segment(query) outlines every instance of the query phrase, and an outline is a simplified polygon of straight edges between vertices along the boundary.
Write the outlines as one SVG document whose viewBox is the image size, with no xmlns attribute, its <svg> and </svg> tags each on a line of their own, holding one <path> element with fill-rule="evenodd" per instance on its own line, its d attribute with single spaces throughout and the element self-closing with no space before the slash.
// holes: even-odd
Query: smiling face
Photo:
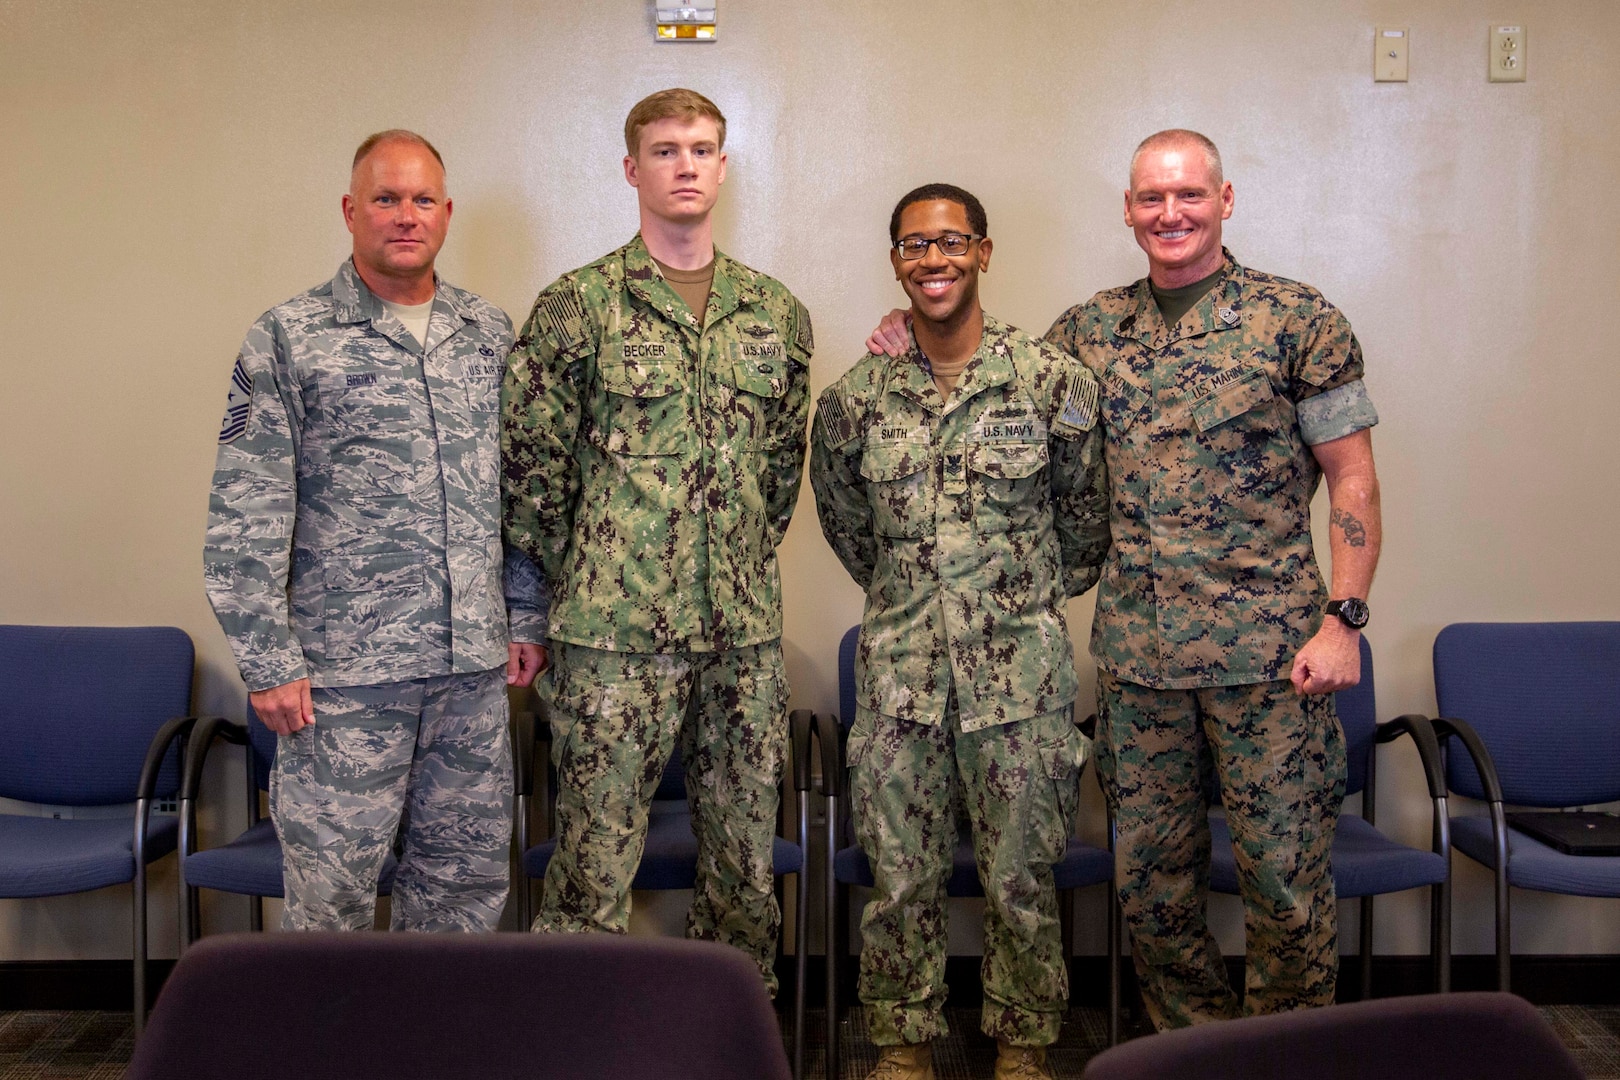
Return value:
<svg viewBox="0 0 1620 1080">
<path fill-rule="evenodd" d="M 1125 192 L 1125 223 L 1133 229 L 1138 244 L 1148 256 L 1152 281 L 1164 289 L 1190 284 L 1216 271 L 1222 265 L 1222 223 L 1233 211 L 1233 185 L 1216 177 L 1202 149 L 1190 142 L 1142 152 L 1133 166 L 1131 189 Z"/>
<path fill-rule="evenodd" d="M 453 206 L 446 194 L 444 170 L 427 147 L 406 141 L 381 142 L 353 168 L 349 193 L 342 198 L 344 218 L 353 238 L 354 263 L 369 287 L 393 300 L 392 291 L 431 280 L 434 261 L 445 240 Z"/>
<path fill-rule="evenodd" d="M 914 318 L 938 324 L 954 324 L 979 309 L 978 275 L 989 267 L 992 242 L 985 238 L 973 242 L 962 256 L 943 255 L 937 244 L 930 245 L 922 258 L 911 260 L 902 259 L 898 250 L 891 247 L 890 256 L 897 278 L 911 301 Z M 915 238 L 934 239 L 949 233 L 972 235 L 966 209 L 962 204 L 944 198 L 910 203 L 901 213 L 897 239 Z"/>
<path fill-rule="evenodd" d="M 642 214 L 678 225 L 699 224 L 713 209 L 726 173 L 726 155 L 722 150 L 718 125 L 707 116 L 693 119 L 669 118 L 654 121 L 641 129 L 639 152 L 624 159 L 625 179 L 636 189 Z"/>
</svg>

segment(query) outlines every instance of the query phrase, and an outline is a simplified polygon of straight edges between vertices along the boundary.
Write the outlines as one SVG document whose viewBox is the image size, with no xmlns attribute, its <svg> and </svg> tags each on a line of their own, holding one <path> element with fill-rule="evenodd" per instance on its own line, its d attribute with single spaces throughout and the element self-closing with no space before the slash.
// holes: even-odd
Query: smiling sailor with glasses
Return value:
<svg viewBox="0 0 1620 1080">
<path fill-rule="evenodd" d="M 1104 466 L 1097 422 L 1098 383 L 1077 360 L 982 312 L 977 287 L 993 250 L 982 205 L 963 189 L 934 183 L 905 195 L 891 219 L 891 264 L 911 303 L 915 342 L 902 357 L 868 354 L 820 397 L 811 443 L 811 475 L 824 535 L 867 597 L 856 662 L 858 712 L 848 743 L 857 836 L 874 865 L 876 886 L 862 919 L 860 996 L 882 1054 L 871 1080 L 924 1080 L 932 1076 L 930 1040 L 944 1033 L 945 886 L 957 834 L 956 806 L 967 810 L 986 904 L 983 1029 L 1000 1043 L 995 1077 L 1045 1077 L 1044 1048 L 1056 1040 L 1069 993 L 1051 870 L 1073 830 L 1086 744 L 1071 715 L 1077 685 L 1065 601 L 1094 585 L 1109 544 Z"/>
</svg>

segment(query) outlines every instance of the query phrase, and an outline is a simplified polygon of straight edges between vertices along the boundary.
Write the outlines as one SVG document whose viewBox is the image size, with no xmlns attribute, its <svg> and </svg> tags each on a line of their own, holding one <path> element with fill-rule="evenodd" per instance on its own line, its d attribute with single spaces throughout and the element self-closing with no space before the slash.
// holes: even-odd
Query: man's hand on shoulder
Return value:
<svg viewBox="0 0 1620 1080">
<path fill-rule="evenodd" d="M 1299 651 L 1292 666 L 1291 681 L 1297 693 L 1305 695 L 1325 694 L 1355 686 L 1360 678 L 1359 632 L 1346 627 L 1337 618 L 1329 617 L 1318 632 Z"/>
<path fill-rule="evenodd" d="M 268 729 L 279 736 L 289 735 L 308 725 L 315 724 L 310 681 L 307 677 L 264 690 L 250 693 L 250 701 L 256 713 Z"/>
<path fill-rule="evenodd" d="M 532 685 L 536 677 L 549 666 L 549 657 L 547 648 L 543 645 L 523 642 L 510 642 L 509 647 L 509 658 L 506 670 L 506 680 L 508 685 L 526 688 Z"/>
<path fill-rule="evenodd" d="M 906 354 L 911 347 L 910 315 L 908 311 L 894 309 L 883 318 L 864 344 L 869 352 L 875 355 L 886 354 L 893 357 L 899 357 Z"/>
</svg>

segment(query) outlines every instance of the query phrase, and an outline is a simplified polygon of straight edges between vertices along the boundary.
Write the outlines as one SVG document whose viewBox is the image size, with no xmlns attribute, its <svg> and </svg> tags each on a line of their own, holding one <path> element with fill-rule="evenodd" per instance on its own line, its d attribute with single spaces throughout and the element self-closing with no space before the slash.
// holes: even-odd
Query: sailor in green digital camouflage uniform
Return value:
<svg viewBox="0 0 1620 1080">
<path fill-rule="evenodd" d="M 204 560 L 206 588 L 261 720 L 280 736 L 271 786 L 271 816 L 283 849 L 286 929 L 370 929 L 380 871 L 398 834 L 404 839 L 392 896 L 392 926 L 409 930 L 494 930 L 507 895 L 512 779 L 505 686 L 528 684 L 545 663 L 544 590 L 533 564 L 520 555 L 504 556 L 499 527 L 498 401 L 511 323 L 498 308 L 435 277 L 433 267 L 452 209 L 438 152 L 415 133 L 392 130 L 368 138 L 357 151 L 344 210 L 354 250 L 332 280 L 267 312 L 249 332 L 234 368 L 214 476 Z"/>
<path fill-rule="evenodd" d="M 982 1028 L 1001 1043 L 996 1077 L 1045 1077 L 1044 1050 L 1057 1036 L 1069 993 L 1052 872 L 1073 830 L 1087 743 L 1072 721 L 1076 682 L 1065 601 L 1095 583 L 1109 544 L 1096 380 L 1077 360 L 983 313 L 976 281 L 992 255 L 983 208 L 971 193 L 934 183 L 903 197 L 891 220 L 892 264 L 911 302 L 917 347 L 896 359 L 869 354 L 821 396 L 812 440 L 811 475 L 824 534 L 867 597 L 856 660 L 858 714 L 848 742 L 856 832 L 874 867 L 875 888 L 863 915 L 860 990 L 873 1040 L 883 1049 L 873 1080 L 922 1080 L 933 1075 L 929 1041 L 945 1032 L 945 889 L 957 836 L 955 804 L 965 805 L 986 901 Z"/>
<path fill-rule="evenodd" d="M 1330 1003 L 1337 974 L 1336 905 L 1329 858 L 1345 774 L 1344 746 L 1331 694 L 1359 681 L 1358 639 L 1382 535 L 1370 429 L 1378 420 L 1363 382 L 1362 354 L 1346 318 L 1311 287 L 1240 266 L 1221 245 L 1221 222 L 1232 213 L 1233 194 L 1212 143 L 1179 129 L 1149 137 L 1134 157 L 1124 216 L 1149 259 L 1149 278 L 1104 292 L 1060 317 L 1047 339 L 1078 356 L 1099 376 L 1112 498 L 1113 551 L 1100 586 L 1091 650 L 1100 666 L 1098 768 L 1118 820 L 1117 877 L 1147 1008 L 1158 1028 Z M 1200 734 L 1207 745 L 1232 833 L 1246 915 L 1246 995 L 1240 1007 L 1205 921 L 1210 837 L 1199 778 Z M 1326 478 L 1330 507 L 1331 589 L 1325 588 L 1312 551 L 1310 504 L 1320 478 Z"/>
<path fill-rule="evenodd" d="M 725 175 L 724 118 L 710 101 L 689 90 L 670 90 L 647 97 L 627 117 L 625 175 L 637 192 L 642 231 L 623 248 L 564 276 L 541 293 L 510 357 L 504 392 L 504 455 L 507 537 L 539 563 L 555 588 L 549 632 L 556 665 L 548 687 L 558 779 L 558 846 L 548 868 L 535 930 L 626 930 L 630 885 L 644 847 L 650 799 L 679 738 L 699 852 L 695 898 L 688 917 L 688 935 L 731 943 L 751 954 L 774 991 L 773 959 L 780 914 L 772 890 L 771 856 L 787 737 L 777 552 L 796 502 L 803 462 L 812 333 L 807 311 L 780 283 L 714 250 L 710 215 Z"/>
</svg>

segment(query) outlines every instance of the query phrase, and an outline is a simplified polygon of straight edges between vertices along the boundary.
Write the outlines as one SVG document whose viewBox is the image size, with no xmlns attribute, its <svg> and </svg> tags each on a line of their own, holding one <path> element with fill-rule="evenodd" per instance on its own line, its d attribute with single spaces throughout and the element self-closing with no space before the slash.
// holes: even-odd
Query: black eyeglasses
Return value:
<svg viewBox="0 0 1620 1080">
<path fill-rule="evenodd" d="M 960 256 L 966 254 L 972 242 L 984 238 L 977 234 L 946 233 L 936 238 L 907 237 L 894 242 L 893 246 L 904 260 L 917 260 L 923 258 L 931 245 L 937 245 L 941 253 L 946 256 Z"/>
</svg>

